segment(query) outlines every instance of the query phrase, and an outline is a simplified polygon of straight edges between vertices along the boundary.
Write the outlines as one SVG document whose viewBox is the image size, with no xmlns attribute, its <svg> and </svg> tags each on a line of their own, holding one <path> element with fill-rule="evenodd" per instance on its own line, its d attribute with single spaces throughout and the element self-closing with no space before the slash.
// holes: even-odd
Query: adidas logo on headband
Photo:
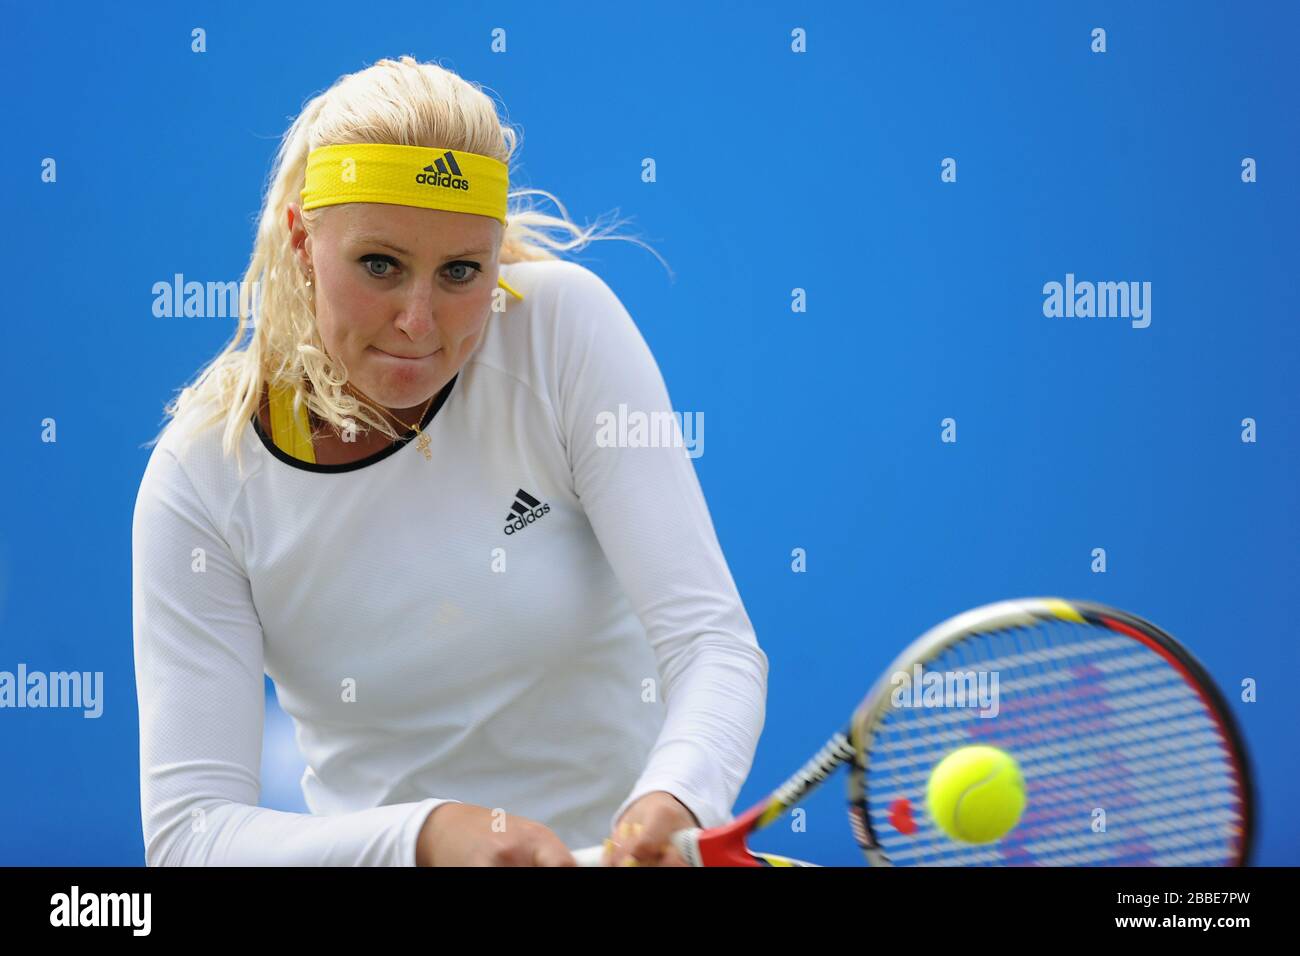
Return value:
<svg viewBox="0 0 1300 956">
<path fill-rule="evenodd" d="M 448 150 L 431 164 L 424 167 L 422 172 L 416 176 L 416 182 L 422 185 L 426 185 L 464 190 L 468 191 L 470 187 L 469 181 L 465 179 L 452 151 Z"/>
<path fill-rule="evenodd" d="M 446 146 L 415 146 L 394 144 L 346 143 L 317 147 L 309 152 L 302 193 L 303 211 L 325 206 L 357 202 L 386 203 L 452 211 L 492 217 L 505 226 L 507 221 L 509 174 L 507 164 L 493 157 Z"/>
</svg>

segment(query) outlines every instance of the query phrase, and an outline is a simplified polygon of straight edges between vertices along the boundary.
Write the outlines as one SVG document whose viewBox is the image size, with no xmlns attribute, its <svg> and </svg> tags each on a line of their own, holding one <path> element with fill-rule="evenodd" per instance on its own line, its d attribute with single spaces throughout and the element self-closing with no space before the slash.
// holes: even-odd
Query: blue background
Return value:
<svg viewBox="0 0 1300 956">
<path fill-rule="evenodd" d="M 739 812 L 818 748 L 903 644 L 945 616 L 1000 598 L 1048 593 L 1107 602 L 1149 618 L 1187 643 L 1225 691 L 1248 740 L 1259 791 L 1258 864 L 1300 864 L 1296 754 L 1297 358 L 1297 13 L 1293 4 L 1125 3 L 727 4 L 665 3 L 614 11 L 602 4 L 309 4 L 140 4 L 120 9 L 5 3 L 1 64 L 9 92 L 3 170 L 9 329 L 0 556 L 0 669 L 104 671 L 106 712 L 98 721 L 60 710 L 0 710 L 0 864 L 142 864 L 130 592 L 132 504 L 165 401 L 230 338 L 230 319 L 154 318 L 152 286 L 180 272 L 199 281 L 238 280 L 247 262 L 262 188 L 280 135 L 311 94 L 384 56 L 436 60 L 495 91 L 525 135 L 515 185 L 553 190 L 580 224 L 616 210 L 669 261 L 673 274 L 632 243 L 600 242 L 577 255 L 618 292 L 654 349 L 677 409 L 705 413 L 705 454 L 696 463 L 726 555 L 771 666 L 766 726 Z M 1070 272 L 1082 280 L 1152 282 L 1152 321 L 1044 318 L 1042 285 Z M 755 845 L 826 863 L 861 864 L 844 819 L 842 787 L 832 783 L 807 802 L 807 833 L 767 830 Z M 283 714 L 269 712 L 263 804 L 301 811 L 298 758 Z M 807 29 L 808 53 L 791 53 L 791 28 Z M 940 443 L 940 421 L 957 420 L 958 443 Z M 190 52 L 192 27 L 207 29 L 207 53 Z M 1108 53 L 1089 51 L 1095 26 L 1108 30 Z M 58 160 L 57 184 L 40 182 L 43 158 Z M 1242 679 L 1258 680 L 1258 702 L 1239 701 Z M 1240 182 L 1245 156 L 1258 160 L 1258 183 Z M 1240 441 L 1242 418 L 1258 421 L 1258 443 Z M 958 160 L 958 182 L 939 181 L 944 157 Z M 490 52 L 494 27 L 507 29 L 508 53 Z M 791 289 L 807 289 L 808 312 L 791 312 Z M 40 442 L 45 417 L 58 420 L 58 443 Z M 790 572 L 794 547 L 808 550 L 807 573 Z M 1094 547 L 1107 549 L 1107 573 L 1089 570 Z M 658 182 L 640 181 L 644 156 L 656 158 Z"/>
</svg>

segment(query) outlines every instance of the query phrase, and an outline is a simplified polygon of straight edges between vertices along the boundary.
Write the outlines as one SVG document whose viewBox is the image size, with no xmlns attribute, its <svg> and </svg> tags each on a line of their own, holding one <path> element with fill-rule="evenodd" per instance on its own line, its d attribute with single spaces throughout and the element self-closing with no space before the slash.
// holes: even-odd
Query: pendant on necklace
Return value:
<svg viewBox="0 0 1300 956">
<path fill-rule="evenodd" d="M 417 446 L 424 456 L 426 460 L 431 460 L 432 456 L 430 449 L 431 439 L 421 431 L 417 440 Z"/>
</svg>

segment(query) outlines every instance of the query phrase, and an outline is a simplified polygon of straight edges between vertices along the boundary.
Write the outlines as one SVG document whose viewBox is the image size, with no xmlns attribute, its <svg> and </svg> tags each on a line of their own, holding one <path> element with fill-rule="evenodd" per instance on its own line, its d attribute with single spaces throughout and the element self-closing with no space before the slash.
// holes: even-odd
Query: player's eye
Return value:
<svg viewBox="0 0 1300 956">
<path fill-rule="evenodd" d="M 370 254 L 362 257 L 359 261 L 365 264 L 367 269 L 368 273 L 377 278 L 386 278 L 391 274 L 393 269 L 397 266 L 396 260 L 390 256 L 379 254 Z M 378 265 L 391 267 L 380 271 L 376 271 L 370 268 L 371 265 Z"/>
<path fill-rule="evenodd" d="M 473 261 L 464 260 L 451 263 L 446 267 L 448 280 L 454 285 L 466 285 L 472 282 L 482 270 L 481 264 Z M 398 267 L 397 261 L 391 256 L 380 254 L 369 254 L 358 260 L 365 264 L 368 273 L 376 278 L 389 278 Z"/>
<path fill-rule="evenodd" d="M 472 261 L 457 261 L 448 265 L 449 279 L 453 284 L 460 285 L 468 284 L 473 281 L 481 270 L 480 264 Z M 461 279 L 450 274 L 452 270 L 463 269 L 468 270 Z"/>
</svg>

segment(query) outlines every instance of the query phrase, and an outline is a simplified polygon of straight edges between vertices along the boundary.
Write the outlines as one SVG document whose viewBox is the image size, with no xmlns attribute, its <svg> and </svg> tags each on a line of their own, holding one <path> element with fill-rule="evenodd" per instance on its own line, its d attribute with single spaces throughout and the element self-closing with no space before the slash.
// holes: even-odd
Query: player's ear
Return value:
<svg viewBox="0 0 1300 956">
<path fill-rule="evenodd" d="M 311 260 L 310 237 L 303 222 L 300 206 L 296 203 L 290 203 L 286 208 L 286 223 L 291 247 L 305 274 L 312 272 Z"/>
</svg>

